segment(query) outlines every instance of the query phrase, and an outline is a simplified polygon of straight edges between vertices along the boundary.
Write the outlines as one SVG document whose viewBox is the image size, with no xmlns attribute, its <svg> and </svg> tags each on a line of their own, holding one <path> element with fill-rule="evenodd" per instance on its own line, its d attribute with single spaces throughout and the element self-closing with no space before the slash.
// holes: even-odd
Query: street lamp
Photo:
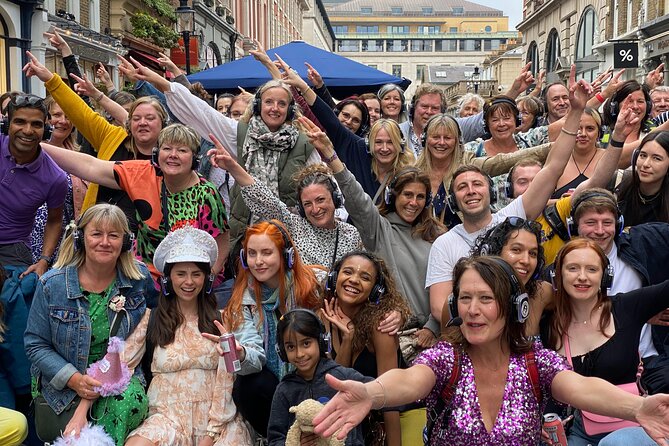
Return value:
<svg viewBox="0 0 669 446">
<path fill-rule="evenodd" d="M 477 66 L 478 67 L 474 67 L 474 71 L 472 75 L 472 77 L 474 88 L 474 93 L 478 95 L 479 81 L 479 75 L 480 77 L 479 67 Z"/>
<path fill-rule="evenodd" d="M 178 20 L 178 26 L 180 30 L 184 44 L 186 74 L 190 76 L 190 37 L 194 34 L 195 20 L 195 12 L 188 4 L 188 0 L 180 0 L 180 5 L 177 7 L 176 12 Z"/>
</svg>

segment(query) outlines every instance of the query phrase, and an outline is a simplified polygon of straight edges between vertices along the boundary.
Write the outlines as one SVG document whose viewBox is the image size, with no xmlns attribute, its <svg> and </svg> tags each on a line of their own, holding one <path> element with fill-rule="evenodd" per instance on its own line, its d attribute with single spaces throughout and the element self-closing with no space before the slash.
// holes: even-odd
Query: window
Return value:
<svg viewBox="0 0 669 446">
<path fill-rule="evenodd" d="M 486 25 L 484 29 L 486 33 L 487 32 L 488 33 L 492 31 L 492 27 L 490 25 Z"/>
<path fill-rule="evenodd" d="M 435 43 L 435 51 L 442 52 L 456 52 L 457 50 L 457 40 L 453 39 L 451 40 L 437 40 Z"/>
<path fill-rule="evenodd" d="M 450 27 L 449 29 L 449 33 L 456 33 L 458 32 L 458 28 L 456 27 Z"/>
<path fill-rule="evenodd" d="M 369 64 L 368 67 L 375 69 L 377 69 L 377 65 L 375 64 Z"/>
<path fill-rule="evenodd" d="M 434 13 L 433 8 L 431 7 L 422 7 L 422 14 L 425 15 L 433 15 Z"/>
<path fill-rule="evenodd" d="M 427 66 L 425 65 L 417 65 L 416 68 L 416 80 L 424 82 L 425 81 L 424 76 Z"/>
<path fill-rule="evenodd" d="M 501 40 L 499 39 L 488 39 L 484 40 L 484 51 L 489 51 L 496 50 L 500 48 Z"/>
<path fill-rule="evenodd" d="M 372 14 L 372 8 L 370 7 L 362 7 L 360 8 L 361 14 Z"/>
<path fill-rule="evenodd" d="M 577 35 L 576 54 L 576 60 L 581 59 L 592 54 L 592 47 L 594 42 L 596 30 L 596 22 L 594 8 L 588 7 L 582 16 Z"/>
<path fill-rule="evenodd" d="M 455 15 L 463 15 L 464 13 L 464 8 L 462 7 L 452 7 L 452 13 Z"/>
<path fill-rule="evenodd" d="M 100 4 L 99 0 L 89 0 L 89 28 L 97 32 L 101 31 L 100 30 Z"/>
<path fill-rule="evenodd" d="M 392 75 L 398 77 L 402 77 L 402 66 L 400 65 L 392 65 Z"/>
<path fill-rule="evenodd" d="M 411 51 L 416 52 L 431 52 L 432 50 L 432 40 L 412 40 L 411 43 Z"/>
<path fill-rule="evenodd" d="M 409 32 L 409 26 L 388 26 L 387 28 L 387 32 L 391 34 L 408 34 Z"/>
<path fill-rule="evenodd" d="M 463 51 L 481 51 L 481 41 L 477 39 L 463 39 L 461 40 L 460 41 L 460 50 Z"/>
<path fill-rule="evenodd" d="M 440 31 L 440 26 L 419 26 L 418 29 L 418 33 L 421 34 L 438 34 Z"/>
<path fill-rule="evenodd" d="M 359 34 L 378 34 L 379 32 L 379 26 L 377 25 L 358 25 L 356 28 L 356 32 Z"/>
<path fill-rule="evenodd" d="M 560 44 L 559 37 L 557 31 L 553 28 L 550 33 L 547 41 L 545 55 L 545 69 L 547 73 L 555 71 L 557 60 L 560 55 Z"/>
<path fill-rule="evenodd" d="M 384 50 L 383 40 L 363 40 L 362 43 L 362 51 L 365 52 L 383 52 Z"/>
<path fill-rule="evenodd" d="M 391 7 L 391 13 L 394 15 L 401 15 L 403 12 L 403 8 L 401 7 Z"/>
<path fill-rule="evenodd" d="M 341 40 L 337 42 L 337 51 L 342 52 L 355 52 L 360 51 L 360 41 L 358 40 Z"/>
<path fill-rule="evenodd" d="M 631 30 L 633 26 L 633 0 L 627 0 L 627 9 L 626 26 L 626 30 L 627 32 L 631 31 Z"/>
<path fill-rule="evenodd" d="M 387 43 L 387 49 L 385 49 L 389 52 L 404 52 L 408 51 L 408 40 L 406 39 L 397 39 L 393 40 L 388 40 Z"/>
<path fill-rule="evenodd" d="M 335 35 L 340 34 L 344 34 L 348 33 L 348 26 L 346 25 L 336 25 L 338 26 L 333 26 L 333 30 L 335 34 Z"/>
<path fill-rule="evenodd" d="M 530 70 L 535 76 L 539 73 L 539 57 L 538 48 L 536 42 L 532 41 L 528 47 L 526 63 L 531 63 Z"/>
</svg>

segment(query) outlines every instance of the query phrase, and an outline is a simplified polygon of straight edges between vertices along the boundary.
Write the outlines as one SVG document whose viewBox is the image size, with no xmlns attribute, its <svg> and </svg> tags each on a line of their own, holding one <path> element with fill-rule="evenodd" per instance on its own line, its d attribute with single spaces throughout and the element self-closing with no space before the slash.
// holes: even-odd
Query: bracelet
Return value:
<svg viewBox="0 0 669 446">
<path fill-rule="evenodd" d="M 96 99 L 95 97 L 96 102 L 100 102 L 103 98 L 105 96 L 104 92 L 100 92 L 100 94 Z"/>
<path fill-rule="evenodd" d="M 332 153 L 334 154 L 330 157 L 323 157 L 323 155 L 321 155 L 321 158 L 324 163 L 329 164 L 333 162 L 334 160 L 338 159 L 337 153 L 335 152 Z"/>
<path fill-rule="evenodd" d="M 563 126 L 560 131 L 570 136 L 577 136 L 577 132 L 574 132 L 566 130 Z"/>
<path fill-rule="evenodd" d="M 218 433 L 211 431 L 207 431 L 206 434 L 209 437 L 215 442 L 215 441 L 219 435 Z"/>
<path fill-rule="evenodd" d="M 47 263 L 48 267 L 51 263 L 51 259 L 50 256 L 42 255 L 40 255 L 38 261 L 41 260 L 43 260 Z"/>
<path fill-rule="evenodd" d="M 609 145 L 616 148 L 623 148 L 624 146 L 624 142 L 617 141 L 611 138 L 609 142 Z"/>
<path fill-rule="evenodd" d="M 605 101 L 605 98 L 599 93 L 598 92 L 595 96 L 595 97 L 602 105 Z"/>
<path fill-rule="evenodd" d="M 386 391 L 385 387 L 383 383 L 377 379 L 373 381 L 380 385 L 382 389 L 383 397 L 383 401 L 380 407 L 376 408 L 378 409 L 376 410 L 384 408 L 386 405 L 387 398 L 386 393 Z"/>
</svg>

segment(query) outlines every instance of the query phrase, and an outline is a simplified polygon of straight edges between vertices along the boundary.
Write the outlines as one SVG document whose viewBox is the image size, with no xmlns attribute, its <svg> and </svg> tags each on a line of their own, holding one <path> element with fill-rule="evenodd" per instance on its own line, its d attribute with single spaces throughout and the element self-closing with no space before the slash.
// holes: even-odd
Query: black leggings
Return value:
<svg viewBox="0 0 669 446">
<path fill-rule="evenodd" d="M 264 366 L 260 372 L 248 375 L 237 375 L 233 388 L 233 399 L 240 414 L 249 422 L 256 432 L 264 437 L 267 437 L 267 430 L 273 396 L 279 381 L 275 375 Z"/>
</svg>

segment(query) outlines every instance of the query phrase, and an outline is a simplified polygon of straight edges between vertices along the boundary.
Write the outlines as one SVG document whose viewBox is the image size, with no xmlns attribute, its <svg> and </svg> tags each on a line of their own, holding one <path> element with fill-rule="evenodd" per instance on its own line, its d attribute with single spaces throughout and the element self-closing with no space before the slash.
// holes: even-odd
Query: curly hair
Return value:
<svg viewBox="0 0 669 446">
<path fill-rule="evenodd" d="M 394 310 L 399 312 L 404 320 L 408 320 L 411 312 L 405 299 L 401 294 L 395 282 L 384 261 L 379 257 L 367 251 L 355 250 L 346 254 L 334 264 L 332 271 L 336 271 L 339 279 L 338 273 L 345 262 L 352 257 L 361 257 L 370 261 L 375 267 L 375 280 L 376 284 L 381 276 L 385 290 L 378 304 L 368 303 L 361 303 L 362 307 L 352 319 L 352 323 L 355 328 L 355 335 L 352 346 L 354 354 L 362 351 L 371 340 L 375 330 L 388 313 Z M 324 298 L 329 300 L 337 298 L 336 289 L 326 289 Z"/>
<path fill-rule="evenodd" d="M 255 235 L 265 235 L 269 237 L 279 252 L 283 253 L 287 247 L 284 238 L 284 232 L 287 237 L 287 242 L 294 250 L 294 261 L 292 269 L 293 290 L 287 289 L 287 268 L 285 260 L 280 262 L 279 273 L 279 311 L 283 314 L 287 309 L 287 298 L 290 293 L 294 297 L 296 307 L 312 309 L 320 306 L 319 285 L 313 270 L 303 263 L 288 231 L 280 221 L 276 220 L 259 222 L 247 228 L 242 245 L 244 251 L 248 253 L 248 243 L 250 238 Z M 256 306 L 260 308 L 262 299 L 261 282 L 255 279 L 250 270 L 243 267 L 240 261 L 238 261 L 237 275 L 230 300 L 224 311 L 223 317 L 224 323 L 228 329 L 235 330 L 243 321 L 242 303 L 245 290 L 250 287 L 256 301 Z M 259 312 L 261 322 L 264 314 Z"/>
<path fill-rule="evenodd" d="M 305 167 L 294 174 L 292 178 L 296 186 L 298 201 L 301 202 L 301 197 L 303 190 L 309 186 L 316 184 L 324 186 L 332 194 L 336 192 L 333 188 L 335 184 L 332 171 L 326 164 L 313 164 Z"/>
<path fill-rule="evenodd" d="M 474 256 L 461 258 L 456 264 L 453 273 L 453 295 L 457 302 L 461 287 L 461 280 L 466 270 L 475 270 L 491 289 L 499 310 L 499 317 L 506 321 L 504 328 L 501 335 L 501 340 L 509 345 L 511 352 L 518 354 L 530 351 L 532 343 L 525 337 L 525 323 L 511 322 L 511 316 L 512 312 L 509 297 L 512 291 L 511 280 L 503 266 L 504 260 L 496 256 Z M 443 339 L 453 344 L 460 345 L 466 349 L 469 345 L 458 325 L 447 329 L 444 333 Z M 524 291 L 523 283 L 518 280 L 520 291 Z"/>
<path fill-rule="evenodd" d="M 537 277 L 545 263 L 544 249 L 541 243 L 542 237 L 541 227 L 537 224 L 531 224 L 525 219 L 519 224 L 513 225 L 508 217 L 507 219 L 483 233 L 476 240 L 474 246 L 471 250 L 470 255 L 475 256 L 493 255 L 501 257 L 503 249 L 512 239 L 516 238 L 522 229 L 535 237 L 537 244 L 537 264 L 531 278 L 525 285 L 526 290 L 531 298 L 535 298 L 541 286 L 541 280 Z"/>
</svg>

